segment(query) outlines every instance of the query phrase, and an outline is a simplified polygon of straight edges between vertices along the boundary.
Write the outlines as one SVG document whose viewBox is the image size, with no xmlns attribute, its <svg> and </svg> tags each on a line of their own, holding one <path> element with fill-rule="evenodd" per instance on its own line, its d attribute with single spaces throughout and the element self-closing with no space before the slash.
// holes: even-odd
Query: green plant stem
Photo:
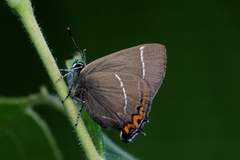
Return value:
<svg viewBox="0 0 240 160">
<path fill-rule="evenodd" d="M 49 75 L 51 80 L 61 99 L 65 98 L 68 92 L 65 82 L 61 79 L 57 84 L 56 81 L 61 75 L 53 57 L 49 49 L 41 31 L 38 25 L 34 16 L 31 4 L 32 3 L 28 0 L 7 0 L 8 5 L 13 9 L 16 11 L 20 18 L 34 45 L 35 46 L 39 56 L 43 63 Z M 81 143 L 81 144 L 85 151 L 88 158 L 93 160 L 97 159 L 101 159 L 101 158 L 98 154 L 84 125 L 82 120 L 80 118 L 77 127 L 74 127 Z M 64 106 L 71 122 L 73 126 L 74 126 L 78 112 L 74 104 L 73 100 L 69 97 L 64 103 Z"/>
</svg>

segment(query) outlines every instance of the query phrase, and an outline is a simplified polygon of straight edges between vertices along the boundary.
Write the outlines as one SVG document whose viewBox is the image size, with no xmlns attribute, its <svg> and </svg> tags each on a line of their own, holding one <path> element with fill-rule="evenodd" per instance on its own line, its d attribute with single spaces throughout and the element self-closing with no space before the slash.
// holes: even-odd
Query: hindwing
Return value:
<svg viewBox="0 0 240 160">
<path fill-rule="evenodd" d="M 150 90 L 147 82 L 137 75 L 127 73 L 115 72 L 108 73 L 104 72 L 95 72 L 86 77 L 84 84 L 84 87 L 87 88 L 83 95 L 86 110 L 92 119 L 93 119 L 100 125 L 105 128 L 111 127 L 113 128 L 122 129 L 130 122 L 137 127 L 139 122 L 134 122 L 133 115 L 140 115 L 139 120 L 143 119 L 147 121 L 148 117 L 149 109 L 151 103 L 150 100 Z"/>
</svg>

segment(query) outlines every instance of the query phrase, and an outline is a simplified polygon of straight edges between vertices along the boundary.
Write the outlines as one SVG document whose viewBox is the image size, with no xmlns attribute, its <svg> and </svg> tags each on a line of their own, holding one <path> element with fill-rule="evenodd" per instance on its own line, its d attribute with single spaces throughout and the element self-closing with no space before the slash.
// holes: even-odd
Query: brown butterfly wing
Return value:
<svg viewBox="0 0 240 160">
<path fill-rule="evenodd" d="M 84 82 L 84 86 L 86 90 L 83 97 L 86 105 L 86 110 L 92 119 L 93 119 L 100 125 L 104 128 L 113 127 L 111 128 L 123 129 L 130 122 L 135 128 L 139 127 L 140 120 L 145 120 L 147 122 L 150 103 L 150 90 L 148 84 L 140 76 L 132 74 L 127 73 L 115 72 L 96 72 L 86 76 Z M 139 115 L 137 116 L 134 119 L 134 115 Z"/>
<path fill-rule="evenodd" d="M 166 50 L 164 46 L 160 44 L 144 44 L 138 46 L 123 50 L 117 52 L 101 58 L 94 61 L 88 65 L 82 70 L 81 75 L 83 77 L 90 75 L 96 72 L 117 72 L 135 74 L 141 77 L 146 80 L 149 86 L 151 92 L 150 96 L 151 102 L 160 86 L 165 75 L 166 57 Z"/>
</svg>

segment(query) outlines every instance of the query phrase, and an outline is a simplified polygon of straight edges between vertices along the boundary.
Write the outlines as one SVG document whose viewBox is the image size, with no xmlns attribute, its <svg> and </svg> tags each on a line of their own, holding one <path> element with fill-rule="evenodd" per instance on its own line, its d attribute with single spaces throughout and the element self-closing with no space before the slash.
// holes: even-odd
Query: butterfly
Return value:
<svg viewBox="0 0 240 160">
<path fill-rule="evenodd" d="M 79 116 L 83 107 L 91 118 L 102 127 L 106 129 L 111 128 L 118 129 L 120 132 L 120 138 L 125 142 L 131 142 L 139 134 L 144 134 L 143 129 L 144 124 L 149 121 L 148 117 L 151 107 L 152 102 L 162 82 L 165 75 L 166 61 L 166 50 L 164 46 L 160 44 L 145 44 L 122 50 L 98 59 L 86 65 L 85 50 L 81 53 L 84 61 L 75 60 L 70 69 L 63 69 L 64 71 L 68 71 L 68 73 L 59 79 L 67 76 L 69 94 L 63 101 L 65 101 L 70 94 L 75 103 L 81 103 L 82 107 L 79 112 Z M 70 29 L 69 31 L 75 45 L 77 46 L 71 34 Z"/>
</svg>

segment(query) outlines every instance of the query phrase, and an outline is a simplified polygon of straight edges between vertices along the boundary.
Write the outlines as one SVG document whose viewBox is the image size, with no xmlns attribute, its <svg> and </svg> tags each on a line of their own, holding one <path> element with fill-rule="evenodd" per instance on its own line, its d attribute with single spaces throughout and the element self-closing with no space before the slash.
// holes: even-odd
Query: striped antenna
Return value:
<svg viewBox="0 0 240 160">
<path fill-rule="evenodd" d="M 85 54 L 85 50 L 82 52 L 79 48 L 73 36 L 72 35 L 70 28 L 68 27 L 67 29 L 72 40 L 79 53 L 81 54 L 81 57 L 84 62 L 85 65 L 87 63 L 85 62 L 86 60 Z"/>
</svg>

